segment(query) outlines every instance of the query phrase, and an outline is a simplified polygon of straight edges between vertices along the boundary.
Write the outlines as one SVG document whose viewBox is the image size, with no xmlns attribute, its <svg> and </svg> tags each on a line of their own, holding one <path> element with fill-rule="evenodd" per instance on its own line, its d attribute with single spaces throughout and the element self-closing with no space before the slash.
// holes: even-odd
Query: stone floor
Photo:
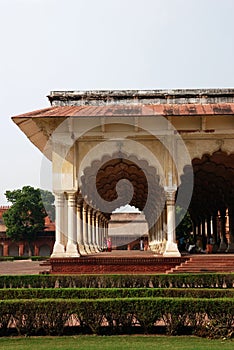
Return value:
<svg viewBox="0 0 234 350">
<path fill-rule="evenodd" d="M 34 274 L 38 274 L 43 271 L 48 270 L 49 270 L 49 268 L 44 266 L 40 266 L 40 262 L 27 260 L 17 260 L 15 261 L 1 261 L 0 264 L 0 275 L 9 275 Z"/>
<path fill-rule="evenodd" d="M 51 267 L 47 266 L 40 266 L 41 262 L 26 260 L 17 260 L 15 261 L 0 261 L 0 275 L 9 275 L 32 274 L 38 274 L 45 271 L 49 271 Z M 113 251 L 111 252 L 107 252 L 91 255 L 88 256 L 92 257 L 90 256 L 95 256 L 112 257 L 120 257 L 124 256 L 129 257 L 144 257 L 149 258 L 155 255 L 152 252 L 148 251 L 144 252 L 140 251 Z"/>
<path fill-rule="evenodd" d="M 23 260 L 17 260 L 15 261 L 0 261 L 0 275 L 9 275 L 32 274 L 38 274 L 43 272 L 50 271 L 50 266 L 42 264 L 44 263 L 39 261 Z M 159 257 L 159 256 L 150 251 L 144 251 L 132 250 L 130 251 L 116 250 L 111 252 L 105 252 L 94 254 L 87 255 L 86 258 L 104 258 L 108 259 L 119 258 L 133 258 L 140 259 L 138 258 L 150 259 L 154 257 Z"/>
</svg>

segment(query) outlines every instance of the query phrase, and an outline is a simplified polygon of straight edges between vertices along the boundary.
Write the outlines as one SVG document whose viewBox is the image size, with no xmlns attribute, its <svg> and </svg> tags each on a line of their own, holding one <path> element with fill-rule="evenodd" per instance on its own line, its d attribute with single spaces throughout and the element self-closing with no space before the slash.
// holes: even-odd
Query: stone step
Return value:
<svg viewBox="0 0 234 350">
<path fill-rule="evenodd" d="M 192 272 L 190 273 L 212 272 L 234 272 L 234 255 L 199 255 L 195 255 L 197 256 L 193 256 L 185 262 L 184 262 L 177 266 L 166 272 L 168 273 L 187 273 Z"/>
</svg>

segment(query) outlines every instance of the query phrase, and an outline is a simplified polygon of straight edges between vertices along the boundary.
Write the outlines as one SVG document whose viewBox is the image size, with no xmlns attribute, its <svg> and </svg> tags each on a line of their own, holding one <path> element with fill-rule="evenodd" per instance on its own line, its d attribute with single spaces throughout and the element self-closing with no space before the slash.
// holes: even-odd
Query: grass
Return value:
<svg viewBox="0 0 234 350">
<path fill-rule="evenodd" d="M 206 339 L 190 336 L 183 337 L 149 336 L 112 336 L 108 337 L 94 336 L 90 336 L 48 337 L 32 337 L 24 338 L 26 337 L 0 338 L 0 350 L 30 350 L 34 349 L 41 350 L 96 350 L 121 350 L 125 349 L 132 350 L 156 350 L 168 350 L 211 350 L 229 350 L 233 349 L 234 341 L 228 340 L 214 340 Z"/>
</svg>

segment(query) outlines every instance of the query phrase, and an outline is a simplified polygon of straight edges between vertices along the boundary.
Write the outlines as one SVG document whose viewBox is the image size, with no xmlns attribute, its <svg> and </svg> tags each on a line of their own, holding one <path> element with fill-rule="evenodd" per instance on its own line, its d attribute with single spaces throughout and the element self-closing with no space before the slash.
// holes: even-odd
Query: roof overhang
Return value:
<svg viewBox="0 0 234 350">
<path fill-rule="evenodd" d="M 74 118 L 109 118 L 140 117 L 154 117 L 161 116 L 168 117 L 172 116 L 185 117 L 226 115 L 234 115 L 234 103 L 193 104 L 156 104 L 152 105 L 136 104 L 93 106 L 54 106 L 11 117 L 14 122 L 37 148 L 47 157 L 51 160 L 51 153 L 50 146 L 48 142 L 54 130 L 66 119 L 71 117 Z"/>
</svg>

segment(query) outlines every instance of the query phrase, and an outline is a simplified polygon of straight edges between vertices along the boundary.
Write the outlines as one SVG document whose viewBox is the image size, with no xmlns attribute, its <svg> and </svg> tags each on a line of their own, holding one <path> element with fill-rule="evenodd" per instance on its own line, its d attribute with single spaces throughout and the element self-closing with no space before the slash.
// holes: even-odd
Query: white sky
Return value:
<svg viewBox="0 0 234 350">
<path fill-rule="evenodd" d="M 0 182 L 0 206 L 7 203 L 3 192 L 27 185 L 50 188 L 50 184 L 42 185 L 40 177 L 42 156 L 11 120 L 11 116 L 49 106 L 46 95 L 52 90 L 119 89 L 139 89 L 225 87 L 234 87 L 234 0 L 19 0 L 0 0 L 0 117 L 1 123 L 0 146 L 1 153 Z"/>
</svg>

